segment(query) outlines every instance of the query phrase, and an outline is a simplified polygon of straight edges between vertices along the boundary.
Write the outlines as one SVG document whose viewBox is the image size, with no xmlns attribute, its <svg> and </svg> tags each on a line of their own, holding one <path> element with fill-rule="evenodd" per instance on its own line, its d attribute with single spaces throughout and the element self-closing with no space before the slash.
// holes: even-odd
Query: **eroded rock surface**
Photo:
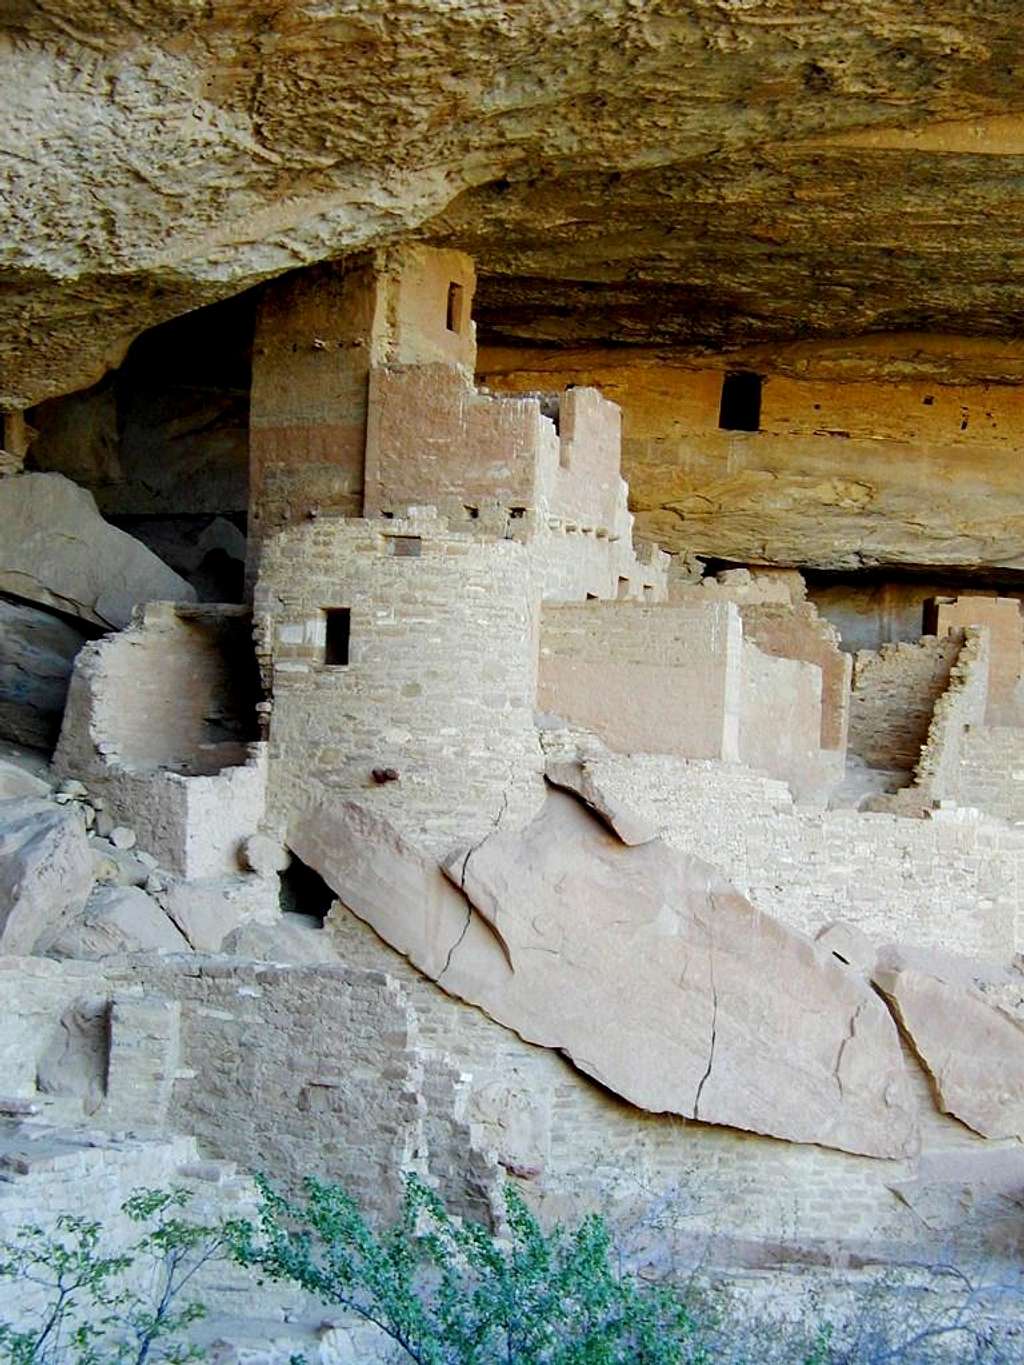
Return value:
<svg viewBox="0 0 1024 1365">
<path fill-rule="evenodd" d="M 0 950 L 10 955 L 45 951 L 69 921 L 83 908 L 93 884 L 93 857 L 81 819 L 70 811 L 44 800 L 26 798 L 0 802 Z"/>
<path fill-rule="evenodd" d="M 273 274 L 422 227 L 477 252 L 485 275 L 482 318 L 523 339 L 722 343 L 800 333 L 833 335 L 940 324 L 939 331 L 1013 331 L 1017 321 L 1013 268 L 1020 203 L 1019 14 L 955 0 L 936 11 L 857 0 L 838 8 L 703 0 L 666 8 L 609 0 L 459 4 L 426 0 L 400 15 L 387 2 L 197 7 L 138 0 L 128 9 L 82 0 L 71 23 L 48 5 L 9 8 L 3 45 L 6 226 L 0 400 L 18 406 L 92 382 L 138 330 Z"/>
<path fill-rule="evenodd" d="M 74 659 L 87 638 L 76 626 L 41 608 L 0 597 L 0 737 L 34 748 L 52 750 L 59 735 Z"/>
<path fill-rule="evenodd" d="M 921 971 L 897 966 L 876 968 L 875 979 L 931 1077 L 940 1108 L 987 1138 L 1024 1137 L 1024 1026 L 997 1006 L 990 1005 L 976 990 Z"/>
<path fill-rule="evenodd" d="M 575 799 L 555 791 L 526 830 L 494 834 L 444 863 L 450 886 L 381 819 L 355 806 L 312 805 L 293 825 L 292 850 L 318 871 L 351 909 L 444 989 L 478 1006 L 527 1041 L 564 1052 L 579 1069 L 639 1107 L 872 1155 L 903 1156 L 915 1146 L 915 1122 L 895 1029 L 884 1007 L 864 981 L 807 940 L 757 911 L 709 865 L 669 848 L 659 839 L 627 848 Z"/>
<path fill-rule="evenodd" d="M 157 902 L 138 887 L 103 887 L 96 888 L 90 896 L 81 917 L 67 926 L 50 950 L 52 957 L 84 959 L 100 959 L 114 954 L 138 952 L 174 953 L 190 951 L 190 945 L 174 925 Z"/>
<path fill-rule="evenodd" d="M 92 495 L 59 474 L 29 473 L 0 481 L 0 590 L 41 603 L 104 627 L 126 626 L 136 605 L 151 601 L 195 602 L 195 590 L 134 538 L 107 523 L 98 512 Z"/>
</svg>

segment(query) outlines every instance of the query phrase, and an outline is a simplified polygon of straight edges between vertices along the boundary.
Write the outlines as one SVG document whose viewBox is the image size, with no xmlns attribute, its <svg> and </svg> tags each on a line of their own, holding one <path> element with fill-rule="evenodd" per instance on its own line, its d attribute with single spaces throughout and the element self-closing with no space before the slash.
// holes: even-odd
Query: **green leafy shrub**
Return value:
<svg viewBox="0 0 1024 1365">
<path fill-rule="evenodd" d="M 691 1351 L 693 1324 L 681 1295 L 672 1288 L 644 1284 L 617 1268 L 608 1231 L 601 1217 L 588 1216 L 577 1229 L 544 1233 L 514 1188 L 506 1189 L 507 1238 L 498 1240 L 479 1224 L 452 1219 L 437 1194 L 410 1175 L 398 1221 L 378 1234 L 370 1228 L 353 1199 L 340 1186 L 307 1178 L 303 1203 L 290 1202 L 261 1180 L 263 1199 L 259 1228 L 247 1227 L 236 1243 L 236 1256 L 273 1279 L 292 1281 L 325 1303 L 345 1307 L 380 1328 L 412 1360 L 424 1365 L 668 1365 L 707 1360 L 701 1351 Z"/>
<path fill-rule="evenodd" d="M 0 1278 L 24 1286 L 27 1306 L 19 1323 L 0 1322 L 0 1361 L 13 1365 L 145 1365 L 148 1361 L 177 1365 L 203 1357 L 181 1337 L 206 1312 L 201 1304 L 185 1297 L 198 1272 L 213 1260 L 225 1258 L 238 1235 L 232 1225 L 209 1226 L 181 1216 L 190 1199 L 186 1191 L 141 1190 L 122 1205 L 122 1213 L 141 1230 L 138 1239 L 116 1252 L 104 1250 L 101 1223 L 68 1214 L 59 1216 L 51 1233 L 36 1225 L 23 1225 L 14 1240 L 0 1244 Z"/>
</svg>

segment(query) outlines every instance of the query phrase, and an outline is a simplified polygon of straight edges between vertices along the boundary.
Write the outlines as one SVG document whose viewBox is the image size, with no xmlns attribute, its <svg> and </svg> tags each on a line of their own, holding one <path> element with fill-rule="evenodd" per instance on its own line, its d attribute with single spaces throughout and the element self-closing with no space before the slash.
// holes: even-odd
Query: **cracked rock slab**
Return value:
<svg viewBox="0 0 1024 1365">
<path fill-rule="evenodd" d="M 875 1156 L 902 1157 L 916 1147 L 916 1123 L 895 1025 L 866 982 L 802 936 L 757 911 L 710 865 L 676 851 L 659 839 L 629 848 L 573 797 L 552 791 L 537 818 L 523 830 L 496 832 L 445 860 L 446 883 L 436 868 L 380 819 L 353 803 L 314 803 L 293 825 L 288 844 L 303 861 L 316 868 L 347 906 L 449 993 L 476 1005 L 527 1041 L 563 1052 L 580 1070 L 637 1107 Z"/>
<path fill-rule="evenodd" d="M 574 793 L 626 844 L 631 846 L 646 843 L 656 837 L 658 830 L 627 806 L 604 791 L 598 778 L 586 761 L 548 760 L 545 769 L 545 777 L 552 786 Z"/>
<path fill-rule="evenodd" d="M 873 977 L 931 1077 L 939 1108 L 989 1139 L 1024 1137 L 1024 1027 L 1004 1011 L 988 1003 L 978 991 L 917 970 L 881 967 Z"/>
</svg>

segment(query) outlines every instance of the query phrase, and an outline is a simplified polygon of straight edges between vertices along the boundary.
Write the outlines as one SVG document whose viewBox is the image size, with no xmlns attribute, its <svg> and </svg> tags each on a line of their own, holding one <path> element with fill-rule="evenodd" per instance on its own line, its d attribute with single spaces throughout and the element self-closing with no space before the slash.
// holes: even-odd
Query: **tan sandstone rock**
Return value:
<svg viewBox="0 0 1024 1365">
<path fill-rule="evenodd" d="M 874 978 L 931 1077 L 940 1108 L 987 1138 L 1024 1137 L 1024 1026 L 969 987 L 947 981 L 918 970 L 882 967 L 876 970 Z"/>
<path fill-rule="evenodd" d="M 539 816 L 523 831 L 496 834 L 446 861 L 447 892 L 432 866 L 378 818 L 354 806 L 312 805 L 295 823 L 289 842 L 297 855 L 319 871 L 349 907 L 449 992 L 475 1004 L 528 1041 L 562 1051 L 584 1072 L 638 1107 L 879 1156 L 905 1155 L 916 1143 L 915 1123 L 895 1027 L 868 985 L 806 939 L 757 911 L 709 865 L 675 851 L 658 839 L 633 848 L 625 846 L 572 797 L 552 792 Z"/>
<path fill-rule="evenodd" d="M 96 887 L 90 896 L 81 917 L 66 927 L 50 949 L 50 955 L 58 958 L 97 959 L 116 954 L 136 952 L 177 953 L 189 951 L 189 944 L 168 917 L 158 903 L 138 887 Z"/>
<path fill-rule="evenodd" d="M 102 626 L 126 626 L 136 605 L 150 601 L 193 602 L 196 591 L 136 539 L 106 522 L 99 513 L 91 493 L 56 473 L 28 473 L 0 481 L 0 590 L 47 605 Z"/>
<path fill-rule="evenodd" d="M 93 884 L 93 857 L 82 820 L 73 812 L 45 800 L 26 798 L 0 802 L 0 950 L 11 955 L 45 951 L 65 926 L 83 907 Z"/>
<path fill-rule="evenodd" d="M 584 759 L 579 761 L 548 760 L 545 769 L 545 776 L 551 785 L 574 793 L 626 844 L 631 846 L 646 843 L 657 836 L 657 829 L 602 789 L 599 780 Z"/>
</svg>

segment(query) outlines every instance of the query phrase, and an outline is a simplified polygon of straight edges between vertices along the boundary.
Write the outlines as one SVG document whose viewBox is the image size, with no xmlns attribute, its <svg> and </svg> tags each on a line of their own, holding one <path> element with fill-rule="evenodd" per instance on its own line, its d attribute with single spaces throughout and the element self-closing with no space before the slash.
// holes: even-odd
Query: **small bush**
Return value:
<svg viewBox="0 0 1024 1365">
<path fill-rule="evenodd" d="M 546 1235 L 513 1188 L 506 1189 L 507 1238 L 495 1239 L 480 1225 L 451 1218 L 438 1196 L 415 1176 L 409 1176 L 399 1220 L 379 1234 L 371 1230 L 354 1201 L 340 1186 L 307 1178 L 304 1203 L 293 1204 L 261 1181 L 263 1201 L 258 1231 L 250 1227 L 235 1245 L 238 1258 L 276 1280 L 289 1280 L 327 1304 L 343 1306 L 383 1330 L 410 1360 L 426 1365 L 672 1365 L 709 1359 L 701 1351 L 692 1352 L 693 1323 L 681 1295 L 672 1288 L 644 1284 L 616 1267 L 610 1236 L 602 1218 L 589 1215 L 574 1232 L 559 1227 Z"/>
</svg>

